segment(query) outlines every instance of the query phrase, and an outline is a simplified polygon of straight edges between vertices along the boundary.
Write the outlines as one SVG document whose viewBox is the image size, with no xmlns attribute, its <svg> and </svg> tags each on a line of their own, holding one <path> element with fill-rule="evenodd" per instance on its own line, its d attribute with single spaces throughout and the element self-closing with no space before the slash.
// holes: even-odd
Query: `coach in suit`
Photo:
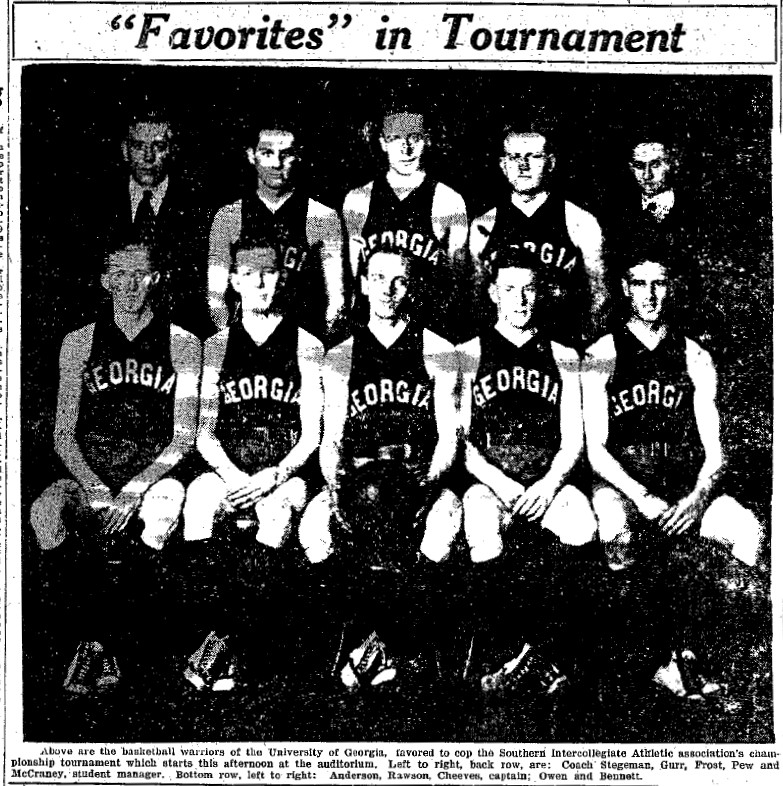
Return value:
<svg viewBox="0 0 783 786">
<path fill-rule="evenodd" d="M 121 153 L 127 176 L 100 189 L 100 199 L 90 200 L 89 213 L 77 219 L 73 228 L 81 237 L 77 238 L 76 247 L 82 250 L 83 273 L 94 279 L 91 261 L 101 259 L 106 249 L 132 243 L 145 244 L 153 249 L 163 280 L 160 308 L 179 324 L 202 338 L 213 332 L 207 309 L 206 286 L 206 265 L 208 246 L 208 234 L 212 212 L 195 186 L 185 180 L 176 164 L 176 137 L 170 121 L 166 116 L 150 112 L 132 117 L 121 144 Z"/>
</svg>

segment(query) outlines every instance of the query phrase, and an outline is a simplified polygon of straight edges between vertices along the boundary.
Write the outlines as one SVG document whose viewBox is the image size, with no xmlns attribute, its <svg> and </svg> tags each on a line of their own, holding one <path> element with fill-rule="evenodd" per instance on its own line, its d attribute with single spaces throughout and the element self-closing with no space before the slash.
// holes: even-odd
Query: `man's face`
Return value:
<svg viewBox="0 0 783 786">
<path fill-rule="evenodd" d="M 630 164 L 631 170 L 644 195 L 649 196 L 654 196 L 668 189 L 668 181 L 671 168 L 670 157 L 664 145 L 660 143 L 643 143 L 638 145 L 633 149 Z"/>
<path fill-rule="evenodd" d="M 137 315 L 143 311 L 151 292 L 159 280 L 159 274 L 152 271 L 149 260 L 149 253 L 145 248 L 135 250 L 125 250 L 112 254 L 109 259 L 106 271 L 101 278 L 102 284 L 112 297 L 115 311 Z"/>
<path fill-rule="evenodd" d="M 361 279 L 362 291 L 369 301 L 370 314 L 380 319 L 393 319 L 398 316 L 409 289 L 410 283 L 408 263 L 399 254 L 388 252 L 378 252 L 370 256 L 367 275 Z"/>
<path fill-rule="evenodd" d="M 646 261 L 629 269 L 622 281 L 624 293 L 630 300 L 632 313 L 632 317 L 647 323 L 657 323 L 661 318 L 662 311 L 670 289 L 669 277 L 666 268 L 657 262 Z"/>
<path fill-rule="evenodd" d="M 285 193 L 293 187 L 292 177 L 299 159 L 299 154 L 293 133 L 287 131 L 273 130 L 262 130 L 259 134 L 258 141 L 255 148 L 248 148 L 246 152 L 249 161 L 256 169 L 259 186 L 265 187 L 271 191 Z"/>
<path fill-rule="evenodd" d="M 125 160 L 129 165 L 133 179 L 141 186 L 153 188 L 162 183 L 168 173 L 171 157 L 171 130 L 166 122 L 140 122 L 130 127 L 128 136 L 123 145 L 123 155 Z"/>
<path fill-rule="evenodd" d="M 538 286 L 535 273 L 532 269 L 508 267 L 499 269 L 495 280 L 490 287 L 489 293 L 491 299 L 497 307 L 499 322 L 503 322 L 516 329 L 523 329 L 528 328 L 533 317 L 536 303 L 538 299 Z"/>
<path fill-rule="evenodd" d="M 232 287 L 241 298 L 243 311 L 252 311 L 256 313 L 268 313 L 272 307 L 273 301 L 279 285 L 281 274 L 276 252 L 270 248 L 258 248 L 256 249 L 243 249 L 237 252 L 236 266 L 230 277 Z"/>
<path fill-rule="evenodd" d="M 555 164 L 554 156 L 546 152 L 546 138 L 539 134 L 512 134 L 507 137 L 504 143 L 504 153 L 500 161 L 501 169 L 515 192 L 522 194 L 535 194 L 544 188 L 546 176 L 551 172 Z"/>
<path fill-rule="evenodd" d="M 404 175 L 413 173 L 420 169 L 421 157 L 428 141 L 424 126 L 423 115 L 411 113 L 396 113 L 388 115 L 384 118 L 380 144 L 388 158 L 389 168 L 398 174 Z"/>
</svg>

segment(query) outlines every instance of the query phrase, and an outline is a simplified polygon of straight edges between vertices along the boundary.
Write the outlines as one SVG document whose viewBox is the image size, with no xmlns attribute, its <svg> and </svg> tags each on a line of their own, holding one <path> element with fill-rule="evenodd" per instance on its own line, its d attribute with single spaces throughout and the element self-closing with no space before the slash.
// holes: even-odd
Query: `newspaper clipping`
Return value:
<svg viewBox="0 0 783 786">
<path fill-rule="evenodd" d="M 88 2 L 80 0 L 7 0 L 0 40 L 8 65 L 0 87 L 0 516 L 3 575 L 3 785 L 195 782 L 497 783 L 773 784 L 781 778 L 781 609 L 773 519 L 773 168 L 779 165 L 781 118 L 780 2 L 729 2 Z"/>
</svg>

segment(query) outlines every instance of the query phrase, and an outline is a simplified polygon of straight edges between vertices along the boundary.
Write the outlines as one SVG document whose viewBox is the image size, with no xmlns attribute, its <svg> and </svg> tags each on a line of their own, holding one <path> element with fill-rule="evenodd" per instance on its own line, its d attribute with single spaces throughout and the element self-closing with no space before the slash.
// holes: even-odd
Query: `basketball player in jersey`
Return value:
<svg viewBox="0 0 783 786">
<path fill-rule="evenodd" d="M 72 477 L 55 482 L 32 504 L 31 522 L 48 566 L 44 569 L 62 572 L 75 586 L 91 585 L 91 595 L 83 599 L 75 624 L 84 637 L 68 671 L 65 688 L 73 693 L 85 693 L 117 683 L 119 676 L 111 618 L 122 614 L 102 572 L 107 560 L 117 564 L 121 552 L 129 575 L 123 575 L 119 595 L 137 596 L 155 589 L 144 585 L 151 577 L 142 569 L 157 557 L 176 526 L 184 500 L 184 487 L 170 473 L 192 446 L 195 437 L 201 346 L 195 337 L 154 314 L 152 298 L 160 276 L 151 262 L 148 247 L 132 245 L 110 254 L 100 283 L 112 297 L 113 311 L 106 317 L 65 336 L 60 356 L 60 380 L 55 431 L 55 449 Z M 124 543 L 124 551 L 114 548 Z"/>
<path fill-rule="evenodd" d="M 427 173 L 422 160 L 431 142 L 425 116 L 415 111 L 391 111 L 384 115 L 377 139 L 387 163 L 385 174 L 348 193 L 343 206 L 343 215 L 348 234 L 350 263 L 354 279 L 365 274 L 363 266 L 368 254 L 379 248 L 406 253 L 421 269 L 419 290 L 416 294 L 416 306 L 433 330 L 451 340 L 461 333 L 465 318 L 464 308 L 459 316 L 451 309 L 465 274 L 463 269 L 468 225 L 464 200 L 459 194 Z M 357 287 L 357 319 L 361 324 L 367 320 L 366 299 Z"/>
<path fill-rule="evenodd" d="M 217 517 L 230 515 L 255 531 L 255 540 L 244 545 L 244 561 L 268 580 L 277 560 L 276 552 L 283 546 L 290 532 L 293 518 L 305 507 L 314 473 L 305 470 L 319 443 L 322 402 L 320 376 L 323 354 L 323 344 L 300 326 L 290 314 L 286 288 L 288 271 L 277 247 L 250 245 L 238 247 L 228 282 L 241 301 L 241 318 L 206 341 L 197 448 L 213 470 L 196 478 L 187 489 L 184 536 L 191 563 L 191 606 L 206 606 L 198 597 L 224 584 L 227 566 L 216 559 L 213 530 Z M 186 676 L 196 687 L 223 690 L 233 688 L 233 665 L 227 655 L 231 608 L 197 609 L 203 625 L 212 626 L 208 637 L 189 661 Z M 226 589 L 229 599 L 237 594 L 230 584 Z"/>
<path fill-rule="evenodd" d="M 361 528 L 371 517 L 397 532 L 377 532 L 377 540 L 407 544 L 398 562 L 410 579 L 419 552 L 426 567 L 445 561 L 461 525 L 461 507 L 455 494 L 443 485 L 443 477 L 453 462 L 457 445 L 457 425 L 455 389 L 457 371 L 453 345 L 408 317 L 407 306 L 409 294 L 416 282 L 411 273 L 418 263 L 405 252 L 377 250 L 371 252 L 360 284 L 370 306 L 367 324 L 356 329 L 353 336 L 327 353 L 324 370 L 324 435 L 320 451 L 321 467 L 328 488 L 309 505 L 300 527 L 300 540 L 311 563 L 324 563 L 335 548 L 347 565 L 362 563 L 364 555 L 351 552 L 345 541 L 342 522 Z M 384 642 L 375 634 L 353 651 L 341 677 L 350 686 L 387 679 L 393 671 L 388 662 Z M 367 469 L 380 464 L 384 465 L 372 480 L 365 514 L 352 524 L 352 511 L 346 508 L 344 491 Z M 403 481 L 399 495 L 383 495 L 383 478 L 398 474 Z M 419 516 L 396 514 L 422 505 Z M 378 515 L 373 517 L 373 500 L 377 500 Z M 372 673 L 364 674 L 369 663 Z"/>
<path fill-rule="evenodd" d="M 509 568 L 501 562 L 505 537 L 518 528 L 541 528 L 555 535 L 562 558 L 566 560 L 594 538 L 597 525 L 587 497 L 567 481 L 584 447 L 578 352 L 552 340 L 538 318 L 545 294 L 543 265 L 535 252 L 522 247 L 500 250 L 493 260 L 488 295 L 497 308 L 497 322 L 477 337 L 459 347 L 462 370 L 461 418 L 466 435 L 465 465 L 474 481 L 463 497 L 465 533 L 474 566 L 474 584 L 486 598 L 478 617 L 486 619 L 499 604 L 498 595 L 510 592 L 502 573 Z M 550 691 L 563 679 L 558 670 L 546 664 L 527 642 L 518 656 L 481 680 L 485 691 L 508 687 L 532 670 Z M 526 570 L 514 564 L 512 571 Z M 543 587 L 536 587 L 534 593 L 543 593 Z"/>
<path fill-rule="evenodd" d="M 214 219 L 210 235 L 208 283 L 212 319 L 218 329 L 224 329 L 230 320 L 226 297 L 228 287 L 232 245 L 241 242 L 270 244 L 277 248 L 287 272 L 293 311 L 300 323 L 321 339 L 330 336 L 345 308 L 345 280 L 342 227 L 338 214 L 297 188 L 297 172 L 301 158 L 301 138 L 290 123 L 271 120 L 260 124 L 245 152 L 248 161 L 255 170 L 256 180 L 254 192 L 220 209 Z"/>
<path fill-rule="evenodd" d="M 510 246 L 525 247 L 537 255 L 552 285 L 554 296 L 546 318 L 552 337 L 568 345 L 583 348 L 587 339 L 600 334 L 606 305 L 606 289 L 602 231 L 593 215 L 562 197 L 550 192 L 550 182 L 556 163 L 550 132 L 534 124 L 529 126 L 507 126 L 503 134 L 500 168 L 512 189 L 510 198 L 473 221 L 470 228 L 469 247 L 474 266 L 478 292 L 485 288 L 489 261 L 493 254 Z"/>
<path fill-rule="evenodd" d="M 738 564 L 752 574 L 759 555 L 762 529 L 754 515 L 731 497 L 720 494 L 720 480 L 725 464 L 716 399 L 718 377 L 710 355 L 700 346 L 671 327 L 666 313 L 672 285 L 666 260 L 641 258 L 630 264 L 621 284 L 630 306 L 630 319 L 618 330 L 601 338 L 586 353 L 583 377 L 584 404 L 588 457 L 599 479 L 592 498 L 611 573 L 631 578 L 642 556 L 650 559 L 663 540 L 669 549 L 693 550 L 695 535 L 727 545 Z M 673 612 L 678 626 L 670 662 L 657 671 L 654 680 L 681 697 L 700 698 L 718 690 L 718 685 L 701 675 L 688 628 L 699 623 L 698 606 Z M 689 577 L 672 587 L 674 600 L 688 599 Z"/>
</svg>

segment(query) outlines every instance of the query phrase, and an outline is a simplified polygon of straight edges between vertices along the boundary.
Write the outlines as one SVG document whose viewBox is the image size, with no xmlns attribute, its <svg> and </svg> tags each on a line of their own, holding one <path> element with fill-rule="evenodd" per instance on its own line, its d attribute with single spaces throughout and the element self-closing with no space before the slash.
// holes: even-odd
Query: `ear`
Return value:
<svg viewBox="0 0 783 786">
<path fill-rule="evenodd" d="M 107 273 L 103 273 L 100 279 L 102 287 L 108 292 L 110 293 L 111 291 L 109 275 Z"/>
<path fill-rule="evenodd" d="M 554 170 L 556 166 L 557 160 L 555 154 L 548 154 L 548 171 L 550 172 Z"/>
<path fill-rule="evenodd" d="M 121 144 L 121 148 L 123 160 L 127 163 L 129 161 L 128 142 L 126 138 Z"/>
<path fill-rule="evenodd" d="M 621 279 L 621 284 L 623 292 L 625 296 L 626 297 L 630 297 L 630 292 L 628 284 L 626 277 L 623 276 Z"/>
<path fill-rule="evenodd" d="M 366 297 L 369 297 L 368 290 L 368 281 L 366 275 L 360 275 L 360 286 L 362 294 Z"/>
<path fill-rule="evenodd" d="M 489 285 L 488 292 L 491 301 L 496 305 L 498 305 L 497 283 L 494 281 Z"/>
<path fill-rule="evenodd" d="M 156 271 L 151 274 L 151 283 L 153 286 L 157 286 L 160 281 L 161 277 L 161 276 L 160 272 Z"/>
<path fill-rule="evenodd" d="M 382 134 L 378 138 L 381 148 L 383 152 L 388 154 L 388 144 Z"/>
<path fill-rule="evenodd" d="M 256 164 L 255 151 L 254 149 L 248 147 L 246 150 L 246 157 L 248 161 L 254 168 Z"/>
</svg>

